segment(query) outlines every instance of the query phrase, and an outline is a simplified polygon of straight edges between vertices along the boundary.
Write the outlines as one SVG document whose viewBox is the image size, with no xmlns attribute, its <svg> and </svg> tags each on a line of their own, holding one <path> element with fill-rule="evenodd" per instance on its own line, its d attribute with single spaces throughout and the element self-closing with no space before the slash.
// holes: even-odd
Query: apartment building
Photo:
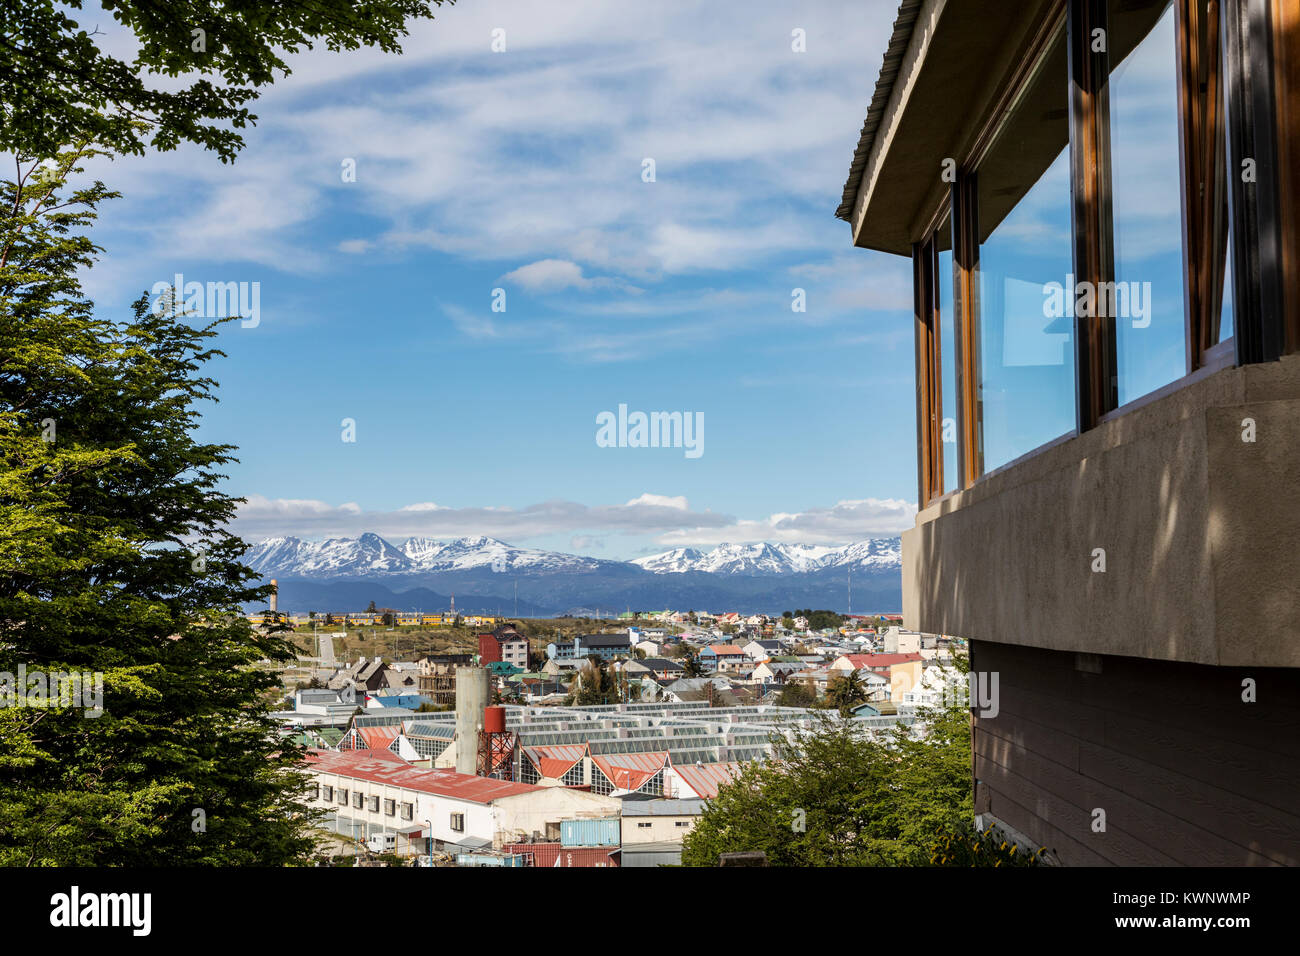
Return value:
<svg viewBox="0 0 1300 956">
<path fill-rule="evenodd" d="M 1300 1 L 1284 0 L 906 0 L 901 5 L 837 212 L 865 257 L 907 257 L 913 282 L 919 515 L 903 537 L 904 619 L 912 630 L 968 640 L 978 694 L 972 705 L 976 818 L 1074 865 L 1255 865 L 1300 864 L 1300 616 L 1300 306 Z"/>
</svg>

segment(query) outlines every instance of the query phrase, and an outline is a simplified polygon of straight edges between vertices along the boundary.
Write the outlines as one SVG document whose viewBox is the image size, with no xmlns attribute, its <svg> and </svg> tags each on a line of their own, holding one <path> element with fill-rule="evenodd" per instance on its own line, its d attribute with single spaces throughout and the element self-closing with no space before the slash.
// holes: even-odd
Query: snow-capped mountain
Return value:
<svg viewBox="0 0 1300 956">
<path fill-rule="evenodd" d="M 678 548 L 659 554 L 634 560 L 629 563 L 637 565 L 648 571 L 659 573 L 674 573 L 688 571 L 694 569 L 704 557 L 704 552 L 691 548 Z"/>
<path fill-rule="evenodd" d="M 397 548 L 377 534 L 367 533 L 357 538 L 333 538 L 318 542 L 307 542 L 295 537 L 272 538 L 252 547 L 245 556 L 245 562 L 265 576 L 274 575 L 309 578 L 350 577 L 379 574 L 417 574 L 477 570 L 501 573 L 527 571 L 591 570 L 609 562 L 578 556 L 535 549 L 516 548 L 498 540 L 484 536 L 459 538 L 448 542 L 412 536 Z"/>
<path fill-rule="evenodd" d="M 325 578 L 440 574 L 474 571 L 505 574 L 608 570 L 633 566 L 657 575 L 696 572 L 732 577 L 761 577 L 812 573 L 851 565 L 855 569 L 889 571 L 902 567 L 899 538 L 873 539 L 838 548 L 813 545 L 760 543 L 746 544 L 722 544 L 708 551 L 692 548 L 680 548 L 628 562 L 610 561 L 538 549 L 518 548 L 487 536 L 465 537 L 447 541 L 412 536 L 397 547 L 376 534 L 366 533 L 357 538 L 334 538 L 312 543 L 293 537 L 271 538 L 251 548 L 243 560 L 266 577 Z"/>
<path fill-rule="evenodd" d="M 482 536 L 443 540 L 412 537 L 397 546 L 369 532 L 358 537 L 309 542 L 293 537 L 271 538 L 249 549 L 243 559 L 265 579 L 278 578 L 280 607 L 299 611 L 328 609 L 359 610 L 373 600 L 380 606 L 406 608 L 450 608 L 453 594 L 461 611 L 551 616 L 579 607 L 617 609 L 678 607 L 739 608 L 774 613 L 785 607 L 844 607 L 894 612 L 901 606 L 901 564 L 898 538 L 869 540 L 841 548 L 791 544 L 724 544 L 710 550 L 682 548 L 632 561 L 604 560 L 538 549 L 517 548 L 499 540 Z"/>
<path fill-rule="evenodd" d="M 304 577 L 329 577 L 378 573 L 401 573 L 411 570 L 411 560 L 398 549 L 376 534 L 366 533 L 357 538 L 332 538 L 319 542 L 306 542 L 294 537 L 272 538 L 252 548 L 245 556 L 245 563 L 263 574 L 293 574 Z"/>
<path fill-rule="evenodd" d="M 631 563 L 656 573 L 681 573 L 697 571 L 729 575 L 776 575 L 809 573 L 828 568 L 849 566 L 882 569 L 901 567 L 901 552 L 898 538 L 868 540 L 840 548 L 825 546 L 760 543 L 737 545 L 724 543 L 707 552 L 689 548 L 674 550 L 635 560 Z"/>
</svg>

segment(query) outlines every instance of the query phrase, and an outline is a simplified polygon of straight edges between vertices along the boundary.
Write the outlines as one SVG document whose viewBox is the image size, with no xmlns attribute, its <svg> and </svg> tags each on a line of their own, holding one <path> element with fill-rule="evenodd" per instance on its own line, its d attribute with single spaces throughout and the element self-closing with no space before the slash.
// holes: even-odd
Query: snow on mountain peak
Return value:
<svg viewBox="0 0 1300 956">
<path fill-rule="evenodd" d="M 615 562 L 537 549 L 518 548 L 488 536 L 467 536 L 448 542 L 430 538 L 409 537 L 398 548 L 374 532 L 354 538 L 331 538 L 318 542 L 306 542 L 292 536 L 270 538 L 249 549 L 244 561 L 261 574 L 311 578 L 486 570 L 495 573 L 536 573 L 595 569 Z M 703 572 L 725 575 L 763 576 L 808 573 L 849 565 L 867 570 L 889 570 L 902 566 L 899 538 L 873 539 L 838 548 L 818 545 L 758 543 L 740 544 L 722 543 L 708 552 L 693 548 L 680 548 L 626 562 L 656 574 Z"/>
</svg>

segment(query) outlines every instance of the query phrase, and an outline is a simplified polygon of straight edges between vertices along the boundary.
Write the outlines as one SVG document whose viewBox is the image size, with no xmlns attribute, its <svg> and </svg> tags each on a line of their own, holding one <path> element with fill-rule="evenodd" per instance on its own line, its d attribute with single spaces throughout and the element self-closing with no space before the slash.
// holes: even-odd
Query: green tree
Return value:
<svg viewBox="0 0 1300 956">
<path fill-rule="evenodd" d="M 234 461 L 232 446 L 197 441 L 198 404 L 214 398 L 215 382 L 201 373 L 213 355 L 214 327 L 194 328 L 165 304 L 156 312 L 142 296 L 124 321 L 98 317 L 81 292 L 76 273 L 92 264 L 96 249 L 84 232 L 102 201 L 114 195 L 98 182 L 73 192 L 21 174 L 0 186 L 0 509 L 0 671 L 102 673 L 103 714 L 92 718 L 79 706 L 25 706 L 25 699 L 0 701 L 0 865 L 281 864 L 303 860 L 311 846 L 310 817 L 296 802 L 305 782 L 300 749 L 277 738 L 267 712 L 279 686 L 276 665 L 296 656 L 281 627 L 258 632 L 242 616 L 243 605 L 264 606 L 270 592 L 239 559 L 247 545 L 226 530 L 239 501 L 216 490 L 223 467 Z M 83 154 L 60 154 L 64 169 L 74 169 Z"/>
<path fill-rule="evenodd" d="M 129 62 L 112 54 L 126 44 L 97 43 L 95 20 L 79 14 L 83 0 L 26 0 L 0 5 L 0 150 L 38 159 L 52 157 L 74 143 L 92 143 L 118 153 L 143 153 L 147 145 L 165 151 L 189 141 L 216 152 L 223 161 L 232 161 L 244 143 L 240 131 L 258 121 L 248 107 L 276 78 L 290 73 L 285 57 L 316 45 L 335 51 L 372 47 L 398 53 L 409 21 L 433 18 L 433 9 L 443 0 L 314 0 L 310 3 L 250 3 L 245 0 L 114 0 L 100 4 L 138 43 Z"/>
<path fill-rule="evenodd" d="M 853 707 L 867 700 L 867 693 L 856 672 L 851 670 L 835 676 L 831 679 L 827 687 L 827 701 L 830 706 L 836 708 L 843 716 L 847 716 Z"/>
<path fill-rule="evenodd" d="M 699 654 L 695 652 L 688 652 L 682 660 L 683 666 L 683 676 L 689 678 L 699 677 L 704 676 L 705 670 L 699 659 Z"/>
<path fill-rule="evenodd" d="M 818 726 L 795 734 L 793 740 L 774 737 L 774 755 L 768 762 L 750 764 L 710 802 L 683 844 L 683 865 L 714 866 L 722 852 L 763 851 L 773 866 L 971 865 L 1022 865 L 1036 861 L 1042 850 L 1014 847 L 974 830 L 971 791 L 970 715 L 960 699 L 951 699 L 941 707 L 921 709 L 919 724 L 910 728 L 899 724 L 887 733 L 869 733 L 856 723 L 827 715 Z"/>
<path fill-rule="evenodd" d="M 808 708 L 815 706 L 817 699 L 815 691 L 803 680 L 793 679 L 785 684 L 777 698 L 778 706 Z"/>
</svg>

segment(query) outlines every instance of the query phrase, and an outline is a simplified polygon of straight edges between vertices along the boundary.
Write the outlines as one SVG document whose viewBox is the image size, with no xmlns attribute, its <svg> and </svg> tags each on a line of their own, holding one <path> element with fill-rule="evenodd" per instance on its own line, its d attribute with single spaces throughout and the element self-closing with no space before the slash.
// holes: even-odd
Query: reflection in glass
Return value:
<svg viewBox="0 0 1300 956">
<path fill-rule="evenodd" d="M 980 415 L 984 471 L 992 470 L 1075 428 L 1073 311 L 1061 312 L 1062 299 L 1052 299 L 1050 288 L 1062 289 L 1070 280 L 1072 261 L 1065 40 L 1063 32 L 1048 51 L 979 169 L 977 211 L 981 241 L 978 266 Z"/>
<path fill-rule="evenodd" d="M 940 435 L 943 466 L 943 492 L 957 489 L 958 450 L 956 440 L 956 372 L 955 333 L 953 306 L 953 266 L 951 249 L 938 252 L 936 278 L 939 313 L 939 329 L 941 374 Z"/>
<path fill-rule="evenodd" d="M 1118 370 L 1118 402 L 1122 405 L 1187 374 L 1186 360 L 1176 44 L 1173 3 L 1112 0 L 1109 13 L 1112 69 L 1109 80 L 1111 183 L 1116 293 L 1105 298 L 1115 318 Z"/>
</svg>

